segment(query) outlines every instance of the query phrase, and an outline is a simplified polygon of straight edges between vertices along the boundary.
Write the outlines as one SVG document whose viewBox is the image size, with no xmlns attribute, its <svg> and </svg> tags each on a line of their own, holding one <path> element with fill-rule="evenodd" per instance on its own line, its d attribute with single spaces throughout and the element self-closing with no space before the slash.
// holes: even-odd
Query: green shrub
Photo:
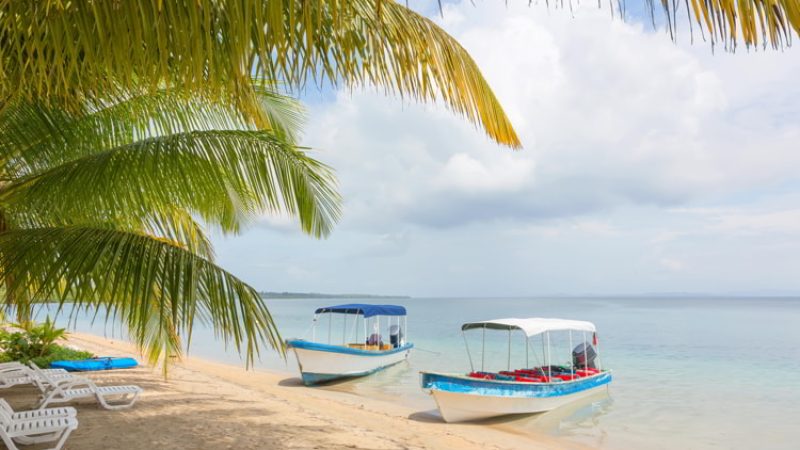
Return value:
<svg viewBox="0 0 800 450">
<path fill-rule="evenodd" d="M 95 355 L 90 352 L 72 349 L 55 344 L 51 348 L 51 352 L 44 356 L 31 358 L 17 359 L 12 358 L 6 353 L 0 354 L 0 362 L 19 361 L 25 363 L 32 361 L 39 367 L 46 368 L 54 361 L 63 360 L 80 360 L 94 357 Z"/>
<path fill-rule="evenodd" d="M 17 361 L 24 363 L 31 361 L 41 367 L 48 367 L 52 361 L 61 360 L 73 360 L 91 358 L 92 354 L 88 352 L 75 350 L 54 343 L 66 336 L 66 330 L 62 328 L 56 328 L 49 318 L 43 323 L 27 322 L 13 325 L 21 331 L 12 331 L 0 330 L 0 348 L 3 352 L 0 356 L 0 362 Z"/>
</svg>

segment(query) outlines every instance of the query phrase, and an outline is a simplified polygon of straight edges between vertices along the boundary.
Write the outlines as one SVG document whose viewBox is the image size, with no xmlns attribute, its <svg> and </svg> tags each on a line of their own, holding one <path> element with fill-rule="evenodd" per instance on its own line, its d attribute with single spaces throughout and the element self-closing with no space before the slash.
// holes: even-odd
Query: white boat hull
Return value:
<svg viewBox="0 0 800 450">
<path fill-rule="evenodd" d="M 436 390 L 432 390 L 431 394 L 436 402 L 442 418 L 447 422 L 456 422 L 471 421 L 506 415 L 539 413 L 549 411 L 584 397 L 596 394 L 598 391 L 607 390 L 607 384 L 590 389 L 563 396 L 538 398 L 496 397 Z"/>
<path fill-rule="evenodd" d="M 413 346 L 408 344 L 401 348 L 381 352 L 356 350 L 345 347 L 306 343 L 302 346 L 290 341 L 289 346 L 294 351 L 304 383 L 308 385 L 341 378 L 365 376 L 390 366 L 401 362 L 407 359 Z"/>
<path fill-rule="evenodd" d="M 429 372 L 422 372 L 421 382 L 423 389 L 429 390 L 436 402 L 442 418 L 447 422 L 471 421 L 506 415 L 539 413 L 551 410 L 579 399 L 593 395 L 606 389 L 612 378 L 610 371 L 605 371 L 595 375 L 570 381 L 546 382 L 520 382 L 504 380 L 492 380 L 472 378 L 464 375 Z"/>
</svg>

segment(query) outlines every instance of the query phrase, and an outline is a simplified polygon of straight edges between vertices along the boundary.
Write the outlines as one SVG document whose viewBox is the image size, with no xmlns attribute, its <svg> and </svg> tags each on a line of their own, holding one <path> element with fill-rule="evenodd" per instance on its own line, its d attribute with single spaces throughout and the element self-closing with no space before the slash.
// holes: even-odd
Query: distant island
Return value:
<svg viewBox="0 0 800 450">
<path fill-rule="evenodd" d="M 411 298 L 410 296 L 394 295 L 353 294 L 339 294 L 317 293 L 285 292 L 260 292 L 261 298 L 278 299 L 407 299 Z"/>
</svg>

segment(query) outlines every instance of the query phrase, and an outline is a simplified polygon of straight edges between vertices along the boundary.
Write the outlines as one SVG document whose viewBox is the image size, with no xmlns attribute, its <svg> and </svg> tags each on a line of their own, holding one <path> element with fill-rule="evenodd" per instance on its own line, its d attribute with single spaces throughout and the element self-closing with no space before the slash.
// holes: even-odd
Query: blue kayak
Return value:
<svg viewBox="0 0 800 450">
<path fill-rule="evenodd" d="M 55 361 L 50 364 L 50 368 L 59 369 L 63 369 L 69 371 L 94 371 L 132 368 L 138 366 L 138 362 L 134 358 L 120 357 L 99 357 L 90 359 L 67 361 Z"/>
</svg>

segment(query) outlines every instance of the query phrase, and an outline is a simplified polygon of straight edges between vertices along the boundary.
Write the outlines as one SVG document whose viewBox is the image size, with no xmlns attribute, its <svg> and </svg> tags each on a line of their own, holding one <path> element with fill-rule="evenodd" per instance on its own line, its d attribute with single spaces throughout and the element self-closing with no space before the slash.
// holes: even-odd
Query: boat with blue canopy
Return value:
<svg viewBox="0 0 800 450">
<path fill-rule="evenodd" d="M 406 308 L 398 305 L 381 305 L 352 303 L 318 308 L 315 312 L 311 328 L 311 340 L 299 339 L 290 339 L 286 341 L 287 347 L 293 351 L 296 357 L 304 384 L 311 385 L 338 379 L 368 375 L 407 359 L 414 344 L 407 342 L 408 325 Z"/>
<path fill-rule="evenodd" d="M 578 399 L 590 396 L 607 389 L 612 379 L 611 371 L 602 367 L 595 325 L 590 322 L 560 319 L 538 318 L 511 318 L 467 323 L 461 325 L 470 365 L 470 373 L 455 373 L 421 372 L 421 384 L 434 398 L 443 419 L 448 422 L 470 421 L 505 415 L 538 413 L 548 411 Z M 486 369 L 486 332 L 507 332 L 507 354 L 491 353 L 488 358 L 505 357 L 505 370 L 491 371 Z M 466 332 L 481 332 L 480 370 L 476 370 Z M 521 334 L 524 338 L 524 362 L 512 369 L 512 350 L 514 337 Z M 570 349 L 563 353 L 568 361 L 553 365 L 553 347 Z M 499 338 L 505 340 L 504 333 Z"/>
</svg>

